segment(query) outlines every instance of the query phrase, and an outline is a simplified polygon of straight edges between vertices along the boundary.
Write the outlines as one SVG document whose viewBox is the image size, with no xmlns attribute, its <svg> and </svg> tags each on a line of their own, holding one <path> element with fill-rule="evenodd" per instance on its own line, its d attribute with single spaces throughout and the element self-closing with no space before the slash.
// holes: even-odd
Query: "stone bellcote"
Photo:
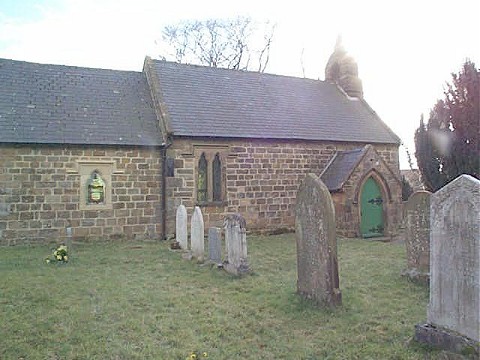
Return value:
<svg viewBox="0 0 480 360">
<path fill-rule="evenodd" d="M 358 75 L 358 67 L 353 57 L 348 55 L 343 46 L 341 37 L 339 36 L 336 43 L 335 48 L 327 63 L 325 70 L 325 81 L 335 83 L 341 87 L 350 97 L 363 98 L 363 88 L 362 83 Z"/>
</svg>

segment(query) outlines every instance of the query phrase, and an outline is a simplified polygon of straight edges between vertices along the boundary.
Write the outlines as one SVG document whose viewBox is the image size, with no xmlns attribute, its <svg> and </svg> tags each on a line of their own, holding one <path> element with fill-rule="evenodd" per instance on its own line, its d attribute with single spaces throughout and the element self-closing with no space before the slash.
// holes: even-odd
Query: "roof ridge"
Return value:
<svg viewBox="0 0 480 360">
<path fill-rule="evenodd" d="M 106 68 L 93 67 L 89 67 L 74 65 L 57 64 L 51 63 L 43 63 L 35 62 L 20 60 L 4 58 L 0 58 L 0 64 L 7 61 L 19 64 L 26 64 L 35 66 L 50 67 L 54 67 L 72 69 L 95 70 L 108 71 L 113 72 L 130 73 L 141 74 L 143 71 L 127 70 L 122 70 Z"/>
<path fill-rule="evenodd" d="M 221 71 L 233 73 L 253 74 L 257 74 L 261 76 L 268 76 L 286 78 L 316 82 L 325 84 L 330 85 L 336 85 L 331 83 L 324 80 L 317 79 L 305 77 L 300 77 L 296 76 L 265 72 L 261 72 L 250 70 L 243 70 L 226 68 L 218 67 L 214 67 L 205 65 L 188 63 L 181 63 L 177 62 L 158 59 L 150 59 L 154 62 L 183 67 L 188 67 L 195 68 L 204 69 L 208 71 L 221 72 Z"/>
</svg>

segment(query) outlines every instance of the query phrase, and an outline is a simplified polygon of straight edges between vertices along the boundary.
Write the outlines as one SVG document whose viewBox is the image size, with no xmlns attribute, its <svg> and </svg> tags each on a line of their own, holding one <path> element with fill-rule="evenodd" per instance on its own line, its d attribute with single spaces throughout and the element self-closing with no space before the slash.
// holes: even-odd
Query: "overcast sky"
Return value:
<svg viewBox="0 0 480 360">
<path fill-rule="evenodd" d="M 468 57 L 480 68 L 480 0 L 405 0 L 401 1 L 361 0 L 327 1 L 299 0 L 288 2 L 249 0 L 240 1 L 192 0 L 175 1 L 145 0 L 0 0 L 0 57 L 34 62 L 141 71 L 145 55 L 158 58 L 161 50 L 155 42 L 161 38 L 162 27 L 180 20 L 231 17 L 245 15 L 261 21 L 268 20 L 277 24 L 270 60 L 267 72 L 284 75 L 303 76 L 301 58 L 303 49 L 303 66 L 307 77 L 323 80 L 325 65 L 334 47 L 337 36 L 342 33 L 344 47 L 357 61 L 367 101 L 391 129 L 399 135 L 410 151 L 414 153 L 413 135 L 422 113 L 428 118 L 429 111 L 442 95 L 445 83 L 451 81 L 451 72 L 458 72 Z M 401 168 L 408 168 L 404 147 L 400 147 Z"/>
</svg>

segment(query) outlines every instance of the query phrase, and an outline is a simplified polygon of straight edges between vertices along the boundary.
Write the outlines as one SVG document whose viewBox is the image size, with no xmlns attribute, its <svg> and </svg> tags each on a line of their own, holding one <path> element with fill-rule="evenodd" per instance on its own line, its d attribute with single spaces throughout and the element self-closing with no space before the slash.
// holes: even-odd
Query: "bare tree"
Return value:
<svg viewBox="0 0 480 360">
<path fill-rule="evenodd" d="M 191 63 L 204 65 L 212 67 L 218 67 L 241 70 L 248 70 L 252 63 L 258 62 L 258 72 L 264 72 L 268 64 L 275 29 L 275 25 L 270 25 L 268 22 L 264 23 L 263 38 L 259 38 L 259 24 L 248 17 L 238 17 L 234 19 L 212 19 L 201 21 L 185 21 L 171 25 L 165 26 L 162 32 L 162 44 L 165 48 L 160 58 L 173 60 L 182 63 Z"/>
</svg>

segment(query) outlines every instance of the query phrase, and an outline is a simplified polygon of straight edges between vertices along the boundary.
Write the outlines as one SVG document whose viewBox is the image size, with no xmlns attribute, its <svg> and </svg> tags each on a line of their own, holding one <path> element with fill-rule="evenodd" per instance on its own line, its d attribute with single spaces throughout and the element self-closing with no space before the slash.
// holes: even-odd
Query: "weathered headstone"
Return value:
<svg viewBox="0 0 480 360">
<path fill-rule="evenodd" d="M 226 271 L 237 275 L 241 275 L 250 272 L 247 256 L 246 222 L 241 214 L 234 214 L 226 217 L 224 221 L 225 233 L 225 238 L 227 254 L 227 260 L 224 267 Z"/>
<path fill-rule="evenodd" d="M 204 261 L 204 225 L 203 216 L 200 207 L 196 206 L 193 213 L 191 221 L 191 246 L 192 256 L 199 261 Z"/>
<path fill-rule="evenodd" d="M 329 191 L 322 181 L 315 174 L 308 174 L 300 186 L 297 194 L 296 205 L 296 217 L 295 221 L 297 252 L 297 266 L 298 270 L 297 291 L 302 297 L 309 299 L 322 306 L 336 306 L 341 305 L 341 293 L 339 287 L 336 229 L 334 206 Z"/>
<path fill-rule="evenodd" d="M 462 175 L 431 195 L 430 278 L 430 300 L 427 313 L 427 324 L 417 325 L 415 338 L 419 341 L 428 343 L 432 345 L 456 351 L 472 351 L 479 355 L 480 332 L 480 220 L 480 181 L 468 175 Z"/>
<path fill-rule="evenodd" d="M 210 227 L 208 230 L 208 239 L 209 257 L 209 261 L 210 261 L 218 266 L 222 264 L 222 254 L 221 233 L 221 229 L 216 227 Z"/>
<path fill-rule="evenodd" d="M 424 282 L 428 282 L 430 267 L 430 201 L 431 193 L 427 191 L 417 191 L 411 195 L 406 203 L 404 208 L 406 228 L 405 233 L 405 241 L 407 257 L 407 269 L 404 274 L 408 276 L 412 279 Z"/>
<path fill-rule="evenodd" d="M 185 206 L 182 204 L 178 206 L 176 214 L 176 240 L 179 244 L 180 248 L 184 250 L 188 249 L 188 240 L 187 211 Z"/>
</svg>

